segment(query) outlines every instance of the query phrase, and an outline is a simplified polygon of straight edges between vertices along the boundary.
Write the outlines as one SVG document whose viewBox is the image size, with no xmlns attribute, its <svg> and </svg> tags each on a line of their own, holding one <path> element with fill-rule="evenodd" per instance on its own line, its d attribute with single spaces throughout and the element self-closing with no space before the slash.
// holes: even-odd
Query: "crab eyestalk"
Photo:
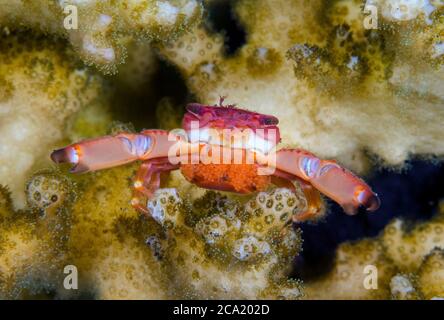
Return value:
<svg viewBox="0 0 444 320">
<path fill-rule="evenodd" d="M 51 154 L 51 159 L 56 163 L 71 163 L 75 165 L 69 170 L 73 173 L 81 173 L 103 169 L 125 164 L 140 159 L 149 152 L 153 144 L 153 140 L 149 135 L 135 134 L 119 134 L 115 136 L 106 136 L 82 141 L 54 151 Z"/>
</svg>

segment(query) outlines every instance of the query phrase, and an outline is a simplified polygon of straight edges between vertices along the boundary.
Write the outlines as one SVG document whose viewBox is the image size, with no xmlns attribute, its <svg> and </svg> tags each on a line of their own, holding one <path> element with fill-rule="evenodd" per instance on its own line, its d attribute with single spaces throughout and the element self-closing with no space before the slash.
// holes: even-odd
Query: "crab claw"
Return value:
<svg viewBox="0 0 444 320">
<path fill-rule="evenodd" d="M 370 187 L 361 179 L 349 171 L 341 167 L 338 164 L 320 160 L 317 173 L 309 180 L 316 188 L 341 205 L 345 212 L 350 215 L 353 215 L 357 213 L 359 208 L 362 207 L 369 211 L 374 211 L 378 209 L 380 205 L 380 201 L 378 195 L 372 191 Z"/>
<path fill-rule="evenodd" d="M 78 152 L 80 148 L 76 145 L 72 145 L 74 146 L 70 146 L 56 150 L 51 153 L 50 157 L 52 161 L 58 164 L 63 163 L 71 163 L 75 165 L 70 170 L 70 172 L 75 173 L 88 172 L 88 167 L 80 163 L 79 164 L 80 159 L 79 152 Z"/>
<path fill-rule="evenodd" d="M 371 190 L 370 186 L 357 176 L 341 166 L 334 161 L 322 160 L 310 153 L 302 150 L 282 150 L 278 151 L 277 161 L 278 169 L 296 176 L 308 182 L 319 191 L 339 204 L 347 214 L 352 215 L 356 214 L 359 208 L 363 207 L 368 211 L 374 211 L 378 209 L 380 205 L 380 201 L 378 195 Z"/>
<path fill-rule="evenodd" d="M 78 160 L 78 157 L 76 152 L 74 148 L 72 147 L 67 147 L 55 150 L 51 153 L 50 157 L 52 161 L 58 164 L 63 163 L 70 163 L 77 164 Z"/>
<path fill-rule="evenodd" d="M 69 170 L 73 173 L 80 173 L 108 168 L 127 163 L 140 159 L 151 149 L 153 143 L 150 136 L 139 134 L 120 134 L 115 136 L 107 136 L 99 138 L 86 140 L 68 146 L 64 148 L 53 151 L 50 157 L 56 163 L 71 163 L 75 165 Z"/>
<path fill-rule="evenodd" d="M 377 194 L 372 192 L 368 190 L 363 190 L 359 196 L 357 198 L 358 202 L 368 211 L 374 211 L 378 209 L 379 208 L 381 203 L 379 198 Z"/>
</svg>

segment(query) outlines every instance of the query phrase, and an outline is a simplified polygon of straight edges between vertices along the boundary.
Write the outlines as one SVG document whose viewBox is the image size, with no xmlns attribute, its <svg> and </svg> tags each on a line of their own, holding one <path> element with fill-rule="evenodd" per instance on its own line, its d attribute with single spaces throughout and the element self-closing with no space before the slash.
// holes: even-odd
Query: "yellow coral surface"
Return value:
<svg viewBox="0 0 444 320">
<path fill-rule="evenodd" d="M 142 40 L 147 42 L 164 40 L 176 37 L 199 20 L 202 14 L 202 8 L 200 2 L 193 0 L 187 0 L 159 1 L 155 0 L 143 1 L 131 0 L 114 2 L 110 0 L 104 1 L 91 0 L 85 1 L 66 0 L 60 1 L 40 1 L 0 0 L 0 27 L 12 27 L 21 25 L 48 33 L 67 38 L 85 62 L 96 66 L 106 73 L 116 73 L 119 64 L 123 63 L 127 56 L 127 49 L 134 40 Z"/>
<path fill-rule="evenodd" d="M 73 60 L 72 53 L 63 43 L 51 40 L 43 37 L 21 32 L 11 34 L 4 30 L 0 35 L 0 182 L 11 190 L 15 205 L 21 209 L 24 205 L 24 187 L 26 179 L 38 164 L 49 163 L 48 152 L 55 144 L 66 137 L 69 120 L 80 111 L 100 108 L 103 101 L 101 85 L 101 80 Z"/>
<path fill-rule="evenodd" d="M 307 298 L 312 299 L 320 298 L 327 299 L 399 299 L 408 300 L 442 298 L 444 286 L 443 273 L 443 255 L 442 232 L 444 225 L 443 215 L 444 207 L 441 202 L 439 213 L 429 221 L 416 224 L 408 229 L 404 226 L 407 222 L 400 219 L 394 219 L 376 239 L 366 239 L 351 243 L 346 243 L 339 246 L 332 269 L 326 274 L 319 278 L 305 283 L 305 290 Z M 364 270 L 366 266 L 376 267 L 377 288 L 366 288 L 365 280 L 369 273 Z"/>
</svg>

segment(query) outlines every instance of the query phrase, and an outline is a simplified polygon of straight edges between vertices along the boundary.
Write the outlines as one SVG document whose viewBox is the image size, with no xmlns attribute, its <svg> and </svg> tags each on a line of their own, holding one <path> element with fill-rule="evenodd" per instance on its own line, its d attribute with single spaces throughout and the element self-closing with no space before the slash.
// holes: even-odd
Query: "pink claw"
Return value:
<svg viewBox="0 0 444 320">
<path fill-rule="evenodd" d="M 108 136 L 86 140 L 68 146 L 64 148 L 53 151 L 50 157 L 56 163 L 70 163 L 74 164 L 70 171 L 74 173 L 80 173 L 108 168 L 127 163 L 140 159 L 149 151 L 152 145 L 152 140 L 150 136 L 139 134 L 119 134 L 115 136 Z"/>
<path fill-rule="evenodd" d="M 372 191 L 370 187 L 361 179 L 351 172 L 342 167 L 334 161 L 322 160 L 310 153 L 302 150 L 281 150 L 277 152 L 277 167 L 278 169 L 292 174 L 308 182 L 322 193 L 341 205 L 345 212 L 350 215 L 356 214 L 359 207 L 363 207 L 369 211 L 374 211 L 378 209 L 380 205 L 380 201 L 378 195 Z"/>
</svg>

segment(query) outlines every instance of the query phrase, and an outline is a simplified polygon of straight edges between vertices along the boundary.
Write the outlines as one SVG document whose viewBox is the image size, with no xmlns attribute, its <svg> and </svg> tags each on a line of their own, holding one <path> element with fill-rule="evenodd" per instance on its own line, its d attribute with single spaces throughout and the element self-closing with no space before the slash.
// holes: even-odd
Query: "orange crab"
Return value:
<svg viewBox="0 0 444 320">
<path fill-rule="evenodd" d="M 179 169 L 188 181 L 200 187 L 240 193 L 249 193 L 264 190 L 271 184 L 294 189 L 294 180 L 299 182 L 307 200 L 306 210 L 302 213 L 294 216 L 292 221 L 301 222 L 315 217 L 321 212 L 322 202 L 320 192 L 339 203 L 346 213 L 351 215 L 356 213 L 360 206 L 370 211 L 376 210 L 380 204 L 379 198 L 364 181 L 332 160 L 321 160 L 311 153 L 300 149 L 274 149 L 280 141 L 278 122 L 276 117 L 236 108 L 234 105 L 222 106 L 222 98 L 219 105 L 211 106 L 193 103 L 187 105 L 187 111 L 183 119 L 183 129 L 170 132 L 155 129 L 145 130 L 138 134 L 124 133 L 81 141 L 52 152 L 51 159 L 57 163 L 71 163 L 75 165 L 70 172 L 79 173 L 108 168 L 140 160 L 143 162 L 134 180 L 134 194 L 131 204 L 142 213 L 150 214 L 146 202 L 160 186 L 160 173 Z"/>
</svg>

